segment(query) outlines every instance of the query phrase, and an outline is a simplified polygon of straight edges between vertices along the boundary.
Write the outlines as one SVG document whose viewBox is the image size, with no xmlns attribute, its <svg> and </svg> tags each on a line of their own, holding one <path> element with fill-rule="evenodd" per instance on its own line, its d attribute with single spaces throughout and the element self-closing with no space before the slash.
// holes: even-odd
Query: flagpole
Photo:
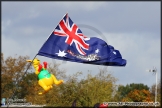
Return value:
<svg viewBox="0 0 162 108">
<path fill-rule="evenodd" d="M 155 106 L 156 108 L 157 96 L 157 71 L 155 71 L 156 77 L 156 86 L 155 99 Z"/>
<path fill-rule="evenodd" d="M 146 70 L 146 71 L 155 73 L 156 76 L 155 77 L 156 82 L 155 87 L 155 100 L 154 104 L 156 108 L 157 96 L 157 71 L 156 67 L 153 67 L 153 69 Z"/>
<path fill-rule="evenodd" d="M 44 45 L 49 38 L 53 32 L 54 30 L 55 32 L 55 30 L 57 26 L 56 26 L 52 32 L 48 37 L 42 46 Z M 62 17 L 64 18 L 66 14 L 69 14 L 67 13 Z M 60 21 L 61 21 L 61 20 L 60 19 Z"/>
<path fill-rule="evenodd" d="M 27 71 L 31 65 L 34 59 L 35 59 L 38 54 L 36 54 L 32 61 L 32 62 L 31 61 L 27 68 L 24 74 L 21 79 L 21 80 L 19 80 L 18 79 L 16 88 L 13 93 L 13 95 L 8 99 L 12 99 L 14 96 L 16 92 L 17 86 L 18 88 L 19 81 L 23 80 L 22 79 L 27 72 Z M 7 106 L 8 108 L 9 103 Z"/>
<path fill-rule="evenodd" d="M 40 52 L 38 52 L 33 59 L 32 62 L 31 61 L 25 72 L 23 76 L 22 75 L 22 79 L 24 76 L 27 72 L 27 71 L 31 65 L 33 61 L 38 54 Z M 13 95 L 9 98 L 12 99 L 13 98 L 16 92 L 17 87 L 16 85 L 16 88 L 13 93 Z M 48 36 L 48 37 L 42 46 L 43 46 L 51 35 Z M 18 84 L 20 80 L 18 80 L 17 82 L 17 86 L 18 85 Z M 9 103 L 7 106 L 8 108 Z M 64 17 L 66 15 L 65 13 Z M 67 14 L 68 14 L 68 13 L 67 12 Z M 54 30 L 55 30 L 55 29 L 54 28 Z M 41 48 L 42 48 L 42 47 L 41 46 Z"/>
</svg>

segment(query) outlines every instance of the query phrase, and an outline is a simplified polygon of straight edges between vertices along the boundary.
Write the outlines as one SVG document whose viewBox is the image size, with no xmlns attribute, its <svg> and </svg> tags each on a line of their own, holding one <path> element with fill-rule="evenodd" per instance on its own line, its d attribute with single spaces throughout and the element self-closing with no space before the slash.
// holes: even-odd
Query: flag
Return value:
<svg viewBox="0 0 162 108">
<path fill-rule="evenodd" d="M 69 14 L 65 14 L 64 16 L 54 30 L 40 49 L 37 55 L 43 56 L 55 59 L 74 62 L 80 63 L 91 64 L 99 65 L 114 66 L 125 66 L 126 64 L 126 60 L 124 59 L 122 59 L 122 57 L 119 51 L 115 49 L 114 48 L 113 46 L 109 45 L 103 40 L 99 38 L 95 37 L 89 37 L 85 36 L 75 23 L 74 23 L 68 15 Z"/>
</svg>

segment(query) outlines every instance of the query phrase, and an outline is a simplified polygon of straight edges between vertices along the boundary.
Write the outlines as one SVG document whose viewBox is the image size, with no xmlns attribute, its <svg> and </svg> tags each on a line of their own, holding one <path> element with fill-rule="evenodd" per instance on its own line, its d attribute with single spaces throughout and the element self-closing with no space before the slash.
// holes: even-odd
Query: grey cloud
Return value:
<svg viewBox="0 0 162 108">
<path fill-rule="evenodd" d="M 5 2 L 2 9 L 2 13 L 9 18 L 11 18 L 10 15 L 12 15 L 12 19 L 17 18 L 17 14 L 19 17 L 23 17 L 24 18 L 15 24 L 17 24 L 22 26 L 32 24 L 32 26 L 38 26 L 55 27 L 55 26 L 60 20 L 65 13 L 68 12 L 73 21 L 77 24 L 79 23 L 81 24 L 85 24 L 93 26 L 104 32 L 109 32 L 111 33 L 116 32 L 120 33 L 129 32 L 160 32 L 160 3 L 158 2 L 87 2 L 54 2 L 16 2 L 10 3 L 10 7 L 9 9 L 5 9 L 6 2 Z M 28 19 L 29 16 L 33 14 L 33 13 L 38 14 L 39 18 L 36 17 L 31 19 Z M 91 3 L 91 7 L 95 7 L 94 8 L 94 10 L 88 11 L 86 10 Z M 3 7 L 5 10 L 4 14 L 3 12 Z M 98 7 L 96 11 L 95 9 L 98 5 Z M 17 12 L 12 12 L 12 11 L 16 11 Z M 15 13 L 14 15 L 11 13 Z M 2 19 L 4 18 L 2 15 Z M 61 8 L 59 7 L 62 6 Z"/>
</svg>

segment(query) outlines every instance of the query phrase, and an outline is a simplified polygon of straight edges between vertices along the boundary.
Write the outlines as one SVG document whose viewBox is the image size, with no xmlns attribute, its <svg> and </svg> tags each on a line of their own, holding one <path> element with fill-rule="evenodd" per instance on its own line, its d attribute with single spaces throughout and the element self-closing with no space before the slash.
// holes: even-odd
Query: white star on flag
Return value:
<svg viewBox="0 0 162 108">
<path fill-rule="evenodd" d="M 113 52 L 116 56 L 116 52 L 114 51 Z"/>
<path fill-rule="evenodd" d="M 95 53 L 98 53 L 99 51 L 99 49 L 95 50 Z"/>
<path fill-rule="evenodd" d="M 60 51 L 59 49 L 59 53 L 55 53 L 59 55 L 58 56 L 62 57 L 66 57 L 64 56 L 68 53 L 64 53 L 64 51 Z"/>
</svg>

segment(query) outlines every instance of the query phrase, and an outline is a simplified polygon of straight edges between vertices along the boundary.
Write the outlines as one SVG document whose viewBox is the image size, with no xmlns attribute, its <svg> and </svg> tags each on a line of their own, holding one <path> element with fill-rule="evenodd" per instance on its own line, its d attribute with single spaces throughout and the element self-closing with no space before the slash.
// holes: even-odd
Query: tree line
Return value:
<svg viewBox="0 0 162 108">
<path fill-rule="evenodd" d="M 135 83 L 127 84 L 126 86 L 122 85 L 117 85 L 116 82 L 118 79 L 113 76 L 109 71 L 104 69 L 100 69 L 98 70 L 98 74 L 94 76 L 91 74 L 87 74 L 86 78 L 80 79 L 79 78 L 82 74 L 82 72 L 76 72 L 76 73 L 72 75 L 68 75 L 66 74 L 66 70 L 62 70 L 58 67 L 62 64 L 52 63 L 54 64 L 48 64 L 48 68 L 49 72 L 53 73 L 58 79 L 64 79 L 64 83 L 58 86 L 54 85 L 53 89 L 51 90 L 47 93 L 43 95 L 38 95 L 39 91 L 43 90 L 38 84 L 37 76 L 34 73 L 32 66 L 28 67 L 30 65 L 25 61 L 30 58 L 27 56 L 20 56 L 12 57 L 10 56 L 5 59 L 3 53 L 1 53 L 1 97 L 10 99 L 11 98 L 24 99 L 28 102 L 30 102 L 35 105 L 43 105 L 56 107 L 59 106 L 63 107 L 66 106 L 70 107 L 75 99 L 77 99 L 77 106 L 80 107 L 92 106 L 97 103 L 110 102 L 154 102 L 155 100 L 155 84 L 150 87 L 141 83 L 137 84 Z M 160 102 L 161 95 L 160 91 L 161 89 L 161 85 L 159 81 L 158 86 L 158 88 L 157 101 Z M 27 72 L 25 73 L 25 72 L 27 68 L 29 68 Z"/>
</svg>

